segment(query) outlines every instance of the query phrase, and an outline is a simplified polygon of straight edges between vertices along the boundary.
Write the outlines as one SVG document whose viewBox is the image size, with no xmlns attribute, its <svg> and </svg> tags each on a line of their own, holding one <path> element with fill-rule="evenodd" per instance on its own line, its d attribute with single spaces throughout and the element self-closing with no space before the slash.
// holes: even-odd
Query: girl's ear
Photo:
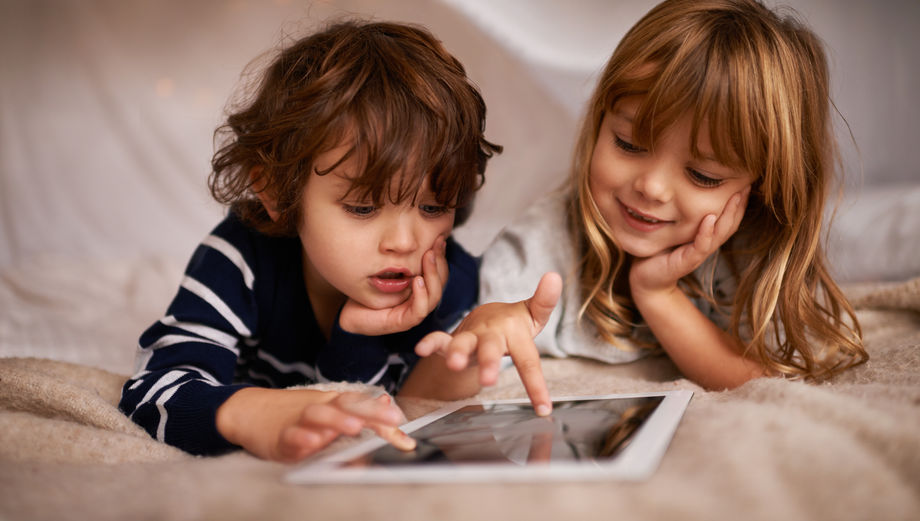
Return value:
<svg viewBox="0 0 920 521">
<path fill-rule="evenodd" d="M 257 166 L 250 170 L 251 189 L 259 199 L 269 216 L 273 221 L 277 221 L 280 215 L 276 208 L 276 199 L 272 193 L 267 189 L 267 181 L 263 175 L 263 167 Z"/>
</svg>

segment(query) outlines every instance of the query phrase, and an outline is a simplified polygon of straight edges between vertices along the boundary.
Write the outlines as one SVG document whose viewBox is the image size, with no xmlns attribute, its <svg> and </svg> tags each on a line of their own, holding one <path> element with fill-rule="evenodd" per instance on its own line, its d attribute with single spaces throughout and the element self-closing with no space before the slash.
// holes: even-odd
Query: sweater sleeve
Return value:
<svg viewBox="0 0 920 521">
<path fill-rule="evenodd" d="M 543 329 L 534 340 L 541 354 L 556 357 L 581 356 L 609 363 L 629 362 L 645 355 L 647 350 L 641 351 L 637 348 L 622 349 L 605 341 L 591 322 L 578 316 L 582 303 L 579 287 L 578 272 L 580 261 L 575 241 L 571 234 L 568 219 L 569 192 L 564 190 L 551 193 L 539 200 L 523 214 L 503 230 L 483 254 L 480 276 L 480 303 L 495 302 L 513 302 L 531 298 L 543 273 L 556 271 L 563 278 L 563 290 L 558 303 Z M 632 347 L 630 339 L 624 337 L 622 345 Z"/>
<path fill-rule="evenodd" d="M 252 339 L 257 319 L 252 272 L 245 256 L 246 250 L 226 236 L 225 220 L 196 250 L 187 268 L 179 289 L 165 316 L 147 329 L 140 337 L 136 362 L 136 373 L 124 384 L 119 408 L 156 439 L 194 454 L 217 454 L 235 448 L 216 431 L 216 411 L 229 396 L 245 385 L 233 385 L 240 343 Z"/>
</svg>

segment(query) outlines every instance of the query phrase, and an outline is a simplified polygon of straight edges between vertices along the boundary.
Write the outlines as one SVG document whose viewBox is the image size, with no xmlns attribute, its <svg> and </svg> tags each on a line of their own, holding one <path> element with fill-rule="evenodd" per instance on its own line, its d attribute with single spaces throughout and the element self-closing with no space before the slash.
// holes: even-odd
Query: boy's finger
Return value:
<svg viewBox="0 0 920 521">
<path fill-rule="evenodd" d="M 278 453 L 278 457 L 281 461 L 292 462 L 298 461 L 312 454 L 324 446 L 322 437 L 319 431 L 297 426 L 289 426 L 282 431 L 279 437 L 277 449 Z"/>
<path fill-rule="evenodd" d="M 369 426 L 383 439 L 398 449 L 404 451 L 410 451 L 415 449 L 417 443 L 415 439 L 406 434 L 397 427 L 390 426 L 371 423 Z"/>
<path fill-rule="evenodd" d="M 554 272 L 547 272 L 542 277 L 532 297 L 524 302 L 531 315 L 535 329 L 533 333 L 534 336 L 542 330 L 556 305 L 562 290 L 562 280 L 560 275 Z"/>
<path fill-rule="evenodd" d="M 355 435 L 359 433 L 364 426 L 364 421 L 342 410 L 338 404 L 334 404 L 335 400 L 331 402 L 320 404 L 315 404 L 305 407 L 300 419 L 299 425 L 306 428 L 321 428 L 331 429 L 344 434 Z"/>
<path fill-rule="evenodd" d="M 507 348 L 504 336 L 491 332 L 480 334 L 478 340 L 477 355 L 480 368 L 480 384 L 484 386 L 490 386 L 496 384 L 501 367 L 501 359 L 507 352 Z"/>
<path fill-rule="evenodd" d="M 444 285 L 446 281 L 446 275 L 442 276 L 439 270 L 437 255 L 432 251 L 428 251 L 423 257 L 423 277 L 424 277 L 428 309 L 425 315 L 436 307 L 442 296 Z"/>
<path fill-rule="evenodd" d="M 446 358 L 446 363 L 449 369 L 459 371 L 468 367 L 470 356 L 477 348 L 478 338 L 475 334 L 468 332 L 462 332 L 455 335 L 447 347 Z"/>
<path fill-rule="evenodd" d="M 391 425 L 399 425 L 404 419 L 402 412 L 396 406 L 385 400 L 376 399 L 364 394 L 358 393 L 343 393 L 346 394 L 357 394 L 359 399 L 341 400 L 336 403 L 343 412 L 354 416 L 363 422 L 369 422 L 386 424 Z"/>
<path fill-rule="evenodd" d="M 515 347 L 511 353 L 512 359 L 521 378 L 522 382 L 538 416 L 548 416 L 552 411 L 552 404 L 542 371 L 539 354 L 531 338 L 522 338 L 515 342 Z"/>
<path fill-rule="evenodd" d="M 445 354 L 448 346 L 454 337 L 443 331 L 435 331 L 422 338 L 417 344 L 415 348 L 415 353 L 420 356 L 426 357 L 436 352 Z"/>
<path fill-rule="evenodd" d="M 446 240 L 444 237 L 440 237 L 436 243 L 435 253 L 436 267 L 442 286 L 447 282 L 449 275 L 449 269 L 446 257 Z"/>
<path fill-rule="evenodd" d="M 408 302 L 411 315 L 410 322 L 415 323 L 427 316 L 433 307 L 430 307 L 430 287 L 427 280 L 421 276 L 416 276 L 412 282 L 412 291 Z"/>
</svg>

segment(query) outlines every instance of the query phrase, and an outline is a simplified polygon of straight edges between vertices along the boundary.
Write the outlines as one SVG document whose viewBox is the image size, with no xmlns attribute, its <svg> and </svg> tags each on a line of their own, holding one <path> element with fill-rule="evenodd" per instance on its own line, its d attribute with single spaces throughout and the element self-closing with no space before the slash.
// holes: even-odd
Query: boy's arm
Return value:
<svg viewBox="0 0 920 521">
<path fill-rule="evenodd" d="M 357 435 L 365 427 L 372 428 L 383 438 L 402 450 L 412 450 L 416 442 L 396 427 L 406 419 L 386 394 L 374 398 L 366 394 L 350 392 L 342 393 L 302 389 L 272 389 L 252 387 L 235 392 L 217 411 L 216 420 L 218 430 L 229 441 L 264 459 L 287 462 L 299 461 L 327 445 L 340 435 Z"/>
<path fill-rule="evenodd" d="M 219 434 L 215 424 L 216 410 L 230 396 L 246 385 L 232 385 L 242 339 L 250 337 L 255 329 L 256 316 L 251 283 L 251 270 L 238 240 L 238 230 L 224 220 L 196 250 L 190 261 L 178 291 L 164 317 L 153 324 L 140 336 L 138 347 L 138 372 L 124 384 L 119 408 L 154 438 L 194 454 L 217 454 L 236 448 Z"/>
</svg>

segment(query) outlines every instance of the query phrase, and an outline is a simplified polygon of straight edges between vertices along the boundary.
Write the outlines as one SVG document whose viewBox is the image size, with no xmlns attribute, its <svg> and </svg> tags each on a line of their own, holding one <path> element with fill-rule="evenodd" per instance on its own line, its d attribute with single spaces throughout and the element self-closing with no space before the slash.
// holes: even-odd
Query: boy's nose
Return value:
<svg viewBox="0 0 920 521">
<path fill-rule="evenodd" d="M 385 252 L 406 253 L 414 251 L 418 248 L 418 243 L 413 220 L 410 216 L 404 213 L 401 213 L 384 223 L 380 245 L 381 249 Z"/>
</svg>

